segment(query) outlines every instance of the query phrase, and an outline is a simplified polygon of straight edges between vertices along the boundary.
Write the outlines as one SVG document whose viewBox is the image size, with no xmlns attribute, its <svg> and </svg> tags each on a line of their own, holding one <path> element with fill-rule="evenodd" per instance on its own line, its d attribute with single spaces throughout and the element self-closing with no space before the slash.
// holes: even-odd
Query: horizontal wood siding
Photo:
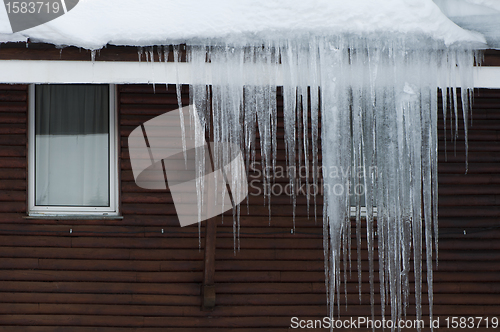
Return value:
<svg viewBox="0 0 500 332">
<path fill-rule="evenodd" d="M 320 318 L 327 314 L 324 281 L 321 210 L 322 201 L 318 200 L 318 221 L 308 217 L 305 197 L 298 197 L 296 232 L 292 234 L 291 204 L 288 197 L 274 197 L 271 222 L 262 197 L 252 197 L 242 205 L 241 224 L 241 251 L 233 253 L 233 227 L 231 214 L 218 221 L 215 268 L 216 306 L 212 312 L 201 311 L 201 285 L 203 274 L 203 223 L 199 243 L 198 226 L 179 228 L 171 196 L 168 191 L 145 190 L 135 186 L 127 146 L 127 138 L 130 132 L 144 122 L 177 107 L 175 86 L 127 85 L 118 86 L 120 136 L 121 202 L 122 220 L 24 220 L 26 205 L 26 152 L 27 86 L 0 85 L 0 331 L 73 331 L 77 332 L 100 331 L 183 331 L 288 331 L 291 317 Z M 439 146 L 440 200 L 440 240 L 439 269 L 435 271 L 434 312 L 443 325 L 445 316 L 500 316 L 500 208 L 500 164 L 497 156 L 500 149 L 500 90 L 478 90 L 475 94 L 474 123 L 469 132 L 469 173 L 464 176 L 463 133 L 457 141 L 455 156 L 452 143 L 448 143 L 448 161 L 444 162 L 443 138 Z M 357 280 L 354 261 L 352 277 L 347 280 L 347 298 L 342 297 L 341 316 L 370 316 L 367 253 L 362 250 L 363 279 L 361 305 L 357 293 Z M 188 88 L 183 86 L 183 104 L 189 104 Z M 414 316 L 415 306 L 411 303 L 408 312 L 409 318 Z M 280 151 L 280 162 L 284 162 L 284 151 Z M 380 298 L 377 285 L 376 304 Z"/>
</svg>

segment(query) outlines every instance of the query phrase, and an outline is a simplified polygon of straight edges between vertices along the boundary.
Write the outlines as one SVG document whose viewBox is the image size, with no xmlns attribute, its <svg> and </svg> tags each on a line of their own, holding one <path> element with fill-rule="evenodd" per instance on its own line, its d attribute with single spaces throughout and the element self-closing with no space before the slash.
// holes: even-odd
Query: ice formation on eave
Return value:
<svg viewBox="0 0 500 332">
<path fill-rule="evenodd" d="M 358 276 L 361 284 L 361 225 L 366 222 L 369 268 L 370 294 L 373 316 L 375 287 L 374 254 L 377 246 L 382 314 L 386 305 L 390 305 L 392 321 L 404 318 L 409 303 L 411 274 L 413 269 L 417 320 L 422 318 L 422 265 L 425 261 L 430 315 L 432 319 L 433 283 L 433 249 L 437 252 L 437 134 L 438 88 L 451 98 L 443 98 L 444 118 L 454 119 L 451 137 L 457 134 L 459 102 L 457 84 L 461 85 L 460 96 L 464 118 L 468 118 L 473 66 L 477 53 L 466 46 L 447 47 L 441 42 L 416 35 L 387 38 L 344 35 L 276 41 L 265 40 L 239 48 L 231 44 L 209 44 L 189 47 L 188 59 L 197 76 L 204 77 L 209 69 L 214 74 L 211 90 L 204 85 L 191 85 L 190 90 L 191 102 L 201 114 L 207 129 L 213 126 L 214 141 L 237 143 L 250 161 L 255 153 L 255 135 L 259 134 L 262 163 L 263 179 L 272 179 L 277 151 L 277 90 L 274 85 L 279 67 L 283 76 L 283 109 L 287 162 L 291 187 L 297 190 L 298 176 L 293 170 L 302 167 L 312 176 L 302 180 L 314 185 L 323 185 L 324 199 L 323 217 L 326 282 L 331 317 L 339 302 L 342 274 L 345 278 L 351 259 L 351 205 L 355 207 Z M 363 170 L 362 176 L 328 176 L 331 169 Z M 230 161 L 230 155 L 224 152 L 214 156 L 224 165 Z M 351 189 L 361 185 L 365 190 L 359 195 Z M 316 198 L 307 190 L 307 201 L 312 203 Z M 235 235 L 239 230 L 239 220 L 234 218 Z M 366 206 L 366 215 L 363 221 L 360 212 Z M 322 164 L 317 156 L 322 153 Z M 467 119 L 464 123 L 467 134 Z"/>
</svg>

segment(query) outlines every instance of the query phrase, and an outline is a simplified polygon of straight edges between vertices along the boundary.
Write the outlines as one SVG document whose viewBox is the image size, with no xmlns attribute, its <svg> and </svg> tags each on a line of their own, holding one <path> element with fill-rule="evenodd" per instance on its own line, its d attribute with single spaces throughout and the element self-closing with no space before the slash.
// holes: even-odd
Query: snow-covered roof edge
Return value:
<svg viewBox="0 0 500 332">
<path fill-rule="evenodd" d="M 153 0 L 138 1 L 134 0 L 87 0 L 80 3 L 72 10 L 57 19 L 36 27 L 13 34 L 7 17 L 6 8 L 0 7 L 0 41 L 26 41 L 43 42 L 57 45 L 76 46 L 88 49 L 99 49 L 108 44 L 116 45 L 143 46 L 187 43 L 188 44 L 206 44 L 209 39 L 213 42 L 250 43 L 257 41 L 280 40 L 349 34 L 388 39 L 395 35 L 421 35 L 443 43 L 447 46 L 463 43 L 473 43 L 475 47 L 485 47 L 485 39 L 481 34 L 462 29 L 446 17 L 432 0 L 354 0 L 346 1 L 318 0 L 305 2 L 300 0 L 242 0 L 238 1 L 220 0 L 211 2 L 195 0 L 187 0 L 180 3 L 175 1 Z"/>
</svg>

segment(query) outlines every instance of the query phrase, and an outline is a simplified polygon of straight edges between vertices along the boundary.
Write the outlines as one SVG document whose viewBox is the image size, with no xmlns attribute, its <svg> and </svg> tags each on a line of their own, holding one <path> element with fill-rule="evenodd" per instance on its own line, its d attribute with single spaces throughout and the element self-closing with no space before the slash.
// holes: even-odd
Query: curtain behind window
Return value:
<svg viewBox="0 0 500 332">
<path fill-rule="evenodd" d="M 35 105 L 35 205 L 40 206 L 92 206 L 101 207 L 110 205 L 109 188 L 109 87 L 105 85 L 37 85 L 35 93 L 36 98 Z"/>
</svg>

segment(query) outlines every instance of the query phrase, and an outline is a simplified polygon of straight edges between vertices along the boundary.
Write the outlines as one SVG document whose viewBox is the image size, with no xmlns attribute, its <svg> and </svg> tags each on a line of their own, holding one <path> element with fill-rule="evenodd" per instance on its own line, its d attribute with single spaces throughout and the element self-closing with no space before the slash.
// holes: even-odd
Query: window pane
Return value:
<svg viewBox="0 0 500 332">
<path fill-rule="evenodd" d="M 104 207 L 110 205 L 109 188 L 109 87 L 105 85 L 37 85 L 35 95 L 35 206 L 89 206 Z"/>
</svg>

